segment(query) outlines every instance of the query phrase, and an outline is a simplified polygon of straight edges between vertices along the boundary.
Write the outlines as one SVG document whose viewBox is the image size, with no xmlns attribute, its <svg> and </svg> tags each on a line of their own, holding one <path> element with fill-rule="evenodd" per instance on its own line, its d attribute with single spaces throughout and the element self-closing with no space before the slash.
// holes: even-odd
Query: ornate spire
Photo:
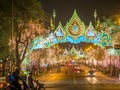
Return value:
<svg viewBox="0 0 120 90">
<path fill-rule="evenodd" d="M 50 21 L 50 26 L 49 28 L 48 26 L 49 30 L 54 30 L 55 28 L 54 24 L 53 23 L 53 18 L 51 16 Z"/>
<path fill-rule="evenodd" d="M 63 37 L 64 35 L 64 29 L 60 21 L 58 25 L 58 26 L 55 30 L 55 34 L 58 38 L 58 36 Z"/>
<path fill-rule="evenodd" d="M 80 21 L 81 23 L 81 21 L 76 11 L 76 9 L 74 9 L 74 12 L 70 20 L 78 19 L 78 21 Z"/>
<path fill-rule="evenodd" d="M 56 13 L 54 8 L 53 13 L 54 22 L 54 26 L 55 28 L 55 23 Z"/>
<path fill-rule="evenodd" d="M 56 16 L 56 13 L 54 8 L 53 13 L 53 18 L 57 17 Z"/>
<path fill-rule="evenodd" d="M 97 13 L 95 8 L 94 12 L 95 24 L 96 24 Z"/>
<path fill-rule="evenodd" d="M 96 24 L 95 28 L 98 30 L 100 26 L 100 19 L 98 18 L 96 22 Z"/>
</svg>

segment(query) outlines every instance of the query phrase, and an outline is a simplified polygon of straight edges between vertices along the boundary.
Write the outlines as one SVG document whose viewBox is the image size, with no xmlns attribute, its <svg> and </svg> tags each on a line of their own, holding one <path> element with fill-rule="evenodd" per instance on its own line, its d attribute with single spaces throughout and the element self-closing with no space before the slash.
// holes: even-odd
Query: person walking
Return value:
<svg viewBox="0 0 120 90">
<path fill-rule="evenodd" d="M 20 77 L 19 76 L 19 72 L 20 72 L 17 68 L 13 73 L 9 73 L 9 75 L 7 77 L 7 83 L 11 84 L 8 86 L 9 90 L 21 90 L 21 87 L 19 83 Z"/>
<path fill-rule="evenodd" d="M 19 80 L 21 80 L 20 75 L 19 77 L 20 70 L 17 68 L 13 73 L 14 78 L 14 82 L 15 90 L 21 90 L 21 86 L 20 85 Z"/>
<path fill-rule="evenodd" d="M 34 86 L 33 82 L 32 73 L 30 72 L 27 76 L 26 81 L 28 86 L 30 90 L 34 90 Z"/>
</svg>

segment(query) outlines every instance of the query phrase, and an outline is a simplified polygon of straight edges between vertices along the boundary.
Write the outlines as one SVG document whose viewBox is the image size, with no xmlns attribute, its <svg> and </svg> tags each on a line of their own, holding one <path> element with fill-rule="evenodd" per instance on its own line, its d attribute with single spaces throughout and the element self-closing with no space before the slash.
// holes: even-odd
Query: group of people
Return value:
<svg viewBox="0 0 120 90">
<path fill-rule="evenodd" d="M 7 83 L 9 83 L 9 88 L 8 86 L 9 90 L 22 90 L 21 87 L 21 83 L 20 85 L 19 80 L 23 81 L 25 83 L 23 84 L 27 84 L 26 85 L 30 90 L 34 90 L 33 80 L 32 75 L 32 73 L 29 73 L 24 81 L 23 78 L 19 76 L 20 70 L 18 69 L 17 68 L 14 72 L 8 75 L 6 81 L 7 79 Z M 22 89 L 25 90 L 27 89 Z M 24 88 L 25 88 L 25 87 L 24 86 Z"/>
</svg>

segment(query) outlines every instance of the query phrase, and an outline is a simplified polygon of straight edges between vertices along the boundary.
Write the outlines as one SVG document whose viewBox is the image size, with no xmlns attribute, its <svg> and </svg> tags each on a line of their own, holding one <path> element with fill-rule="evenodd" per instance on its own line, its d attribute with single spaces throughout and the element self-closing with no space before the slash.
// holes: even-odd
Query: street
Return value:
<svg viewBox="0 0 120 90">
<path fill-rule="evenodd" d="M 31 89 L 35 89 L 46 88 L 46 90 L 120 90 L 120 0 L 89 0 L 71 0 L 1 0 L 0 5 L 0 59 L 0 90 L 4 90 L 10 88 L 18 90 L 19 89 L 25 90 L 27 88 Z"/>
<path fill-rule="evenodd" d="M 70 70 L 72 69 L 68 68 L 68 72 L 66 74 L 65 69 L 65 67 L 62 67 L 60 72 L 57 72 L 59 71 L 55 69 L 48 72 L 48 73 L 38 77 L 37 79 L 38 79 L 40 83 L 44 83 L 44 85 L 46 89 L 47 90 L 120 90 L 120 82 L 118 78 L 112 78 L 108 77 L 103 74 L 99 72 L 96 72 L 96 75 L 93 77 L 89 77 L 87 74 L 89 70 L 89 68 L 85 66 L 81 65 L 80 68 L 84 70 L 84 72 L 75 72 Z M 2 77 L 1 80 L 2 82 Z"/>
<path fill-rule="evenodd" d="M 78 73 L 70 72 L 66 74 L 66 73 L 62 71 L 60 72 L 50 71 L 52 72 L 47 73 L 49 74 L 43 75 L 43 76 L 38 78 L 40 82 L 45 84 L 46 90 L 81 90 L 79 89 L 86 90 L 119 90 L 120 88 L 120 81 L 117 79 L 111 78 L 101 74 L 97 72 L 95 73 L 97 73 L 95 77 L 90 77 L 86 76 L 85 72 Z"/>
<path fill-rule="evenodd" d="M 80 86 L 76 85 L 78 86 L 72 86 L 66 87 L 64 86 L 51 88 L 46 88 L 46 90 L 120 90 L 120 85 L 80 85 L 82 86 L 78 85 Z"/>
</svg>

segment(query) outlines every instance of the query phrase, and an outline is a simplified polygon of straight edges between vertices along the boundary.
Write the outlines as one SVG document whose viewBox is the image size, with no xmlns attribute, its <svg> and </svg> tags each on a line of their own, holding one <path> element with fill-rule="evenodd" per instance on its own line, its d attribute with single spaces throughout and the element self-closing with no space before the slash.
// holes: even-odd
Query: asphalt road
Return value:
<svg viewBox="0 0 120 90">
<path fill-rule="evenodd" d="M 69 67 L 68 70 L 67 74 L 66 74 L 64 66 L 61 70 L 61 72 L 57 72 L 57 70 L 55 69 L 40 77 L 38 77 L 38 79 L 40 83 L 44 83 L 46 90 L 120 90 L 120 80 L 119 80 L 116 78 L 111 78 L 104 75 L 99 72 L 96 72 L 96 76 L 94 77 L 88 77 L 87 75 L 89 68 L 83 66 L 80 68 L 84 69 L 84 72 L 76 72 L 72 71 Z"/>
<path fill-rule="evenodd" d="M 46 90 L 120 90 L 120 85 L 80 85 L 82 86 L 78 85 L 72 85 L 68 87 L 64 86 L 58 87 L 49 88 L 46 88 Z"/>
<path fill-rule="evenodd" d="M 110 78 L 106 76 L 102 75 L 98 73 L 96 76 L 97 77 L 89 77 L 85 75 L 87 74 L 85 70 L 85 72 L 78 73 L 71 71 L 70 71 L 66 74 L 64 71 L 60 72 L 52 71 L 47 74 L 43 76 L 38 78 L 40 82 L 45 84 L 46 90 L 120 90 L 120 81 L 117 79 Z"/>
</svg>

